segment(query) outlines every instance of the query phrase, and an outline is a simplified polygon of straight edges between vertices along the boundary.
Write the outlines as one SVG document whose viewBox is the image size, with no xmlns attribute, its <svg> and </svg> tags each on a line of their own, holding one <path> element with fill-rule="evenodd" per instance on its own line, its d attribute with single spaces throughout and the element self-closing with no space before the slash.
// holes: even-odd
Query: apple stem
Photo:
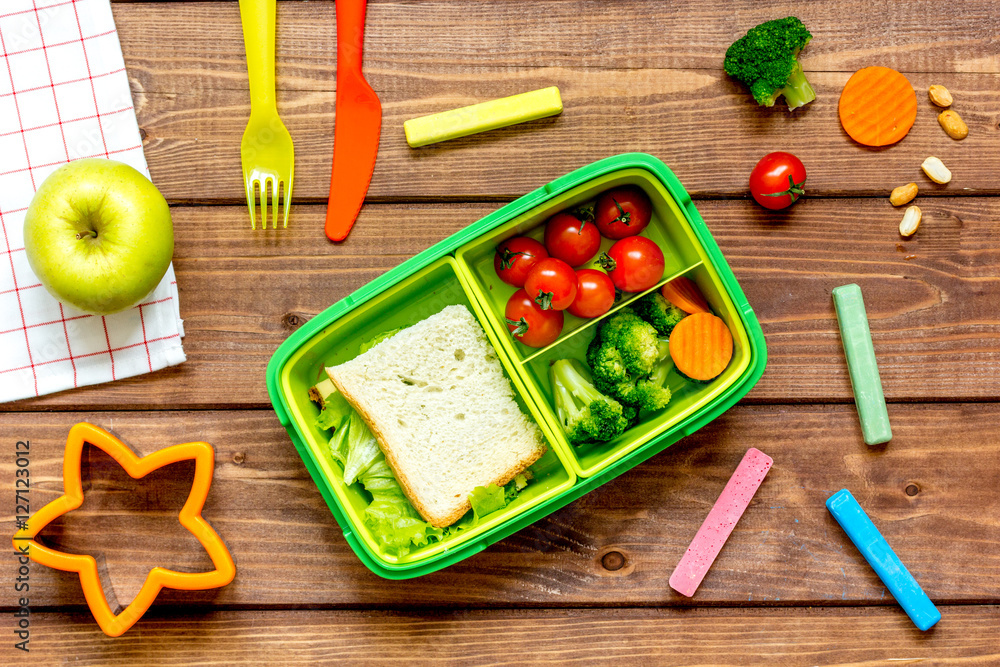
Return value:
<svg viewBox="0 0 1000 667">
<path fill-rule="evenodd" d="M 76 236 L 76 239 L 80 240 L 86 237 L 96 238 L 98 233 L 94 230 L 87 230 L 79 232 Z"/>
</svg>

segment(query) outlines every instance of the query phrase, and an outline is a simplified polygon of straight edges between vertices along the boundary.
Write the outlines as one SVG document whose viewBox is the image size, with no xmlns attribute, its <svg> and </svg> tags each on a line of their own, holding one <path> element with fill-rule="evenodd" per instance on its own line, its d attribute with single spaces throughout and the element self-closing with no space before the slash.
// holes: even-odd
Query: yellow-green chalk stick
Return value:
<svg viewBox="0 0 1000 667">
<path fill-rule="evenodd" d="M 404 121 L 404 129 L 408 144 L 414 148 L 559 114 L 563 108 L 558 87 L 555 86 Z"/>
<path fill-rule="evenodd" d="M 868 321 L 860 287 L 856 284 L 849 284 L 832 289 L 844 349 L 847 360 L 852 387 L 861 424 L 864 440 L 868 446 L 888 442 L 892 436 L 883 390 L 877 365 Z"/>
</svg>

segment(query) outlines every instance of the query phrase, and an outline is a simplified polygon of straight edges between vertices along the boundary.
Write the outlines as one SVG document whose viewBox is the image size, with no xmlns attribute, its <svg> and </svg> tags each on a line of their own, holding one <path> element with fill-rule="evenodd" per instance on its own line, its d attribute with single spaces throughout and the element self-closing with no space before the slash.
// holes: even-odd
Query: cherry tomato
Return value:
<svg viewBox="0 0 1000 667">
<path fill-rule="evenodd" d="M 805 192 L 803 186 L 806 180 L 806 171 L 802 162 L 792 154 L 784 152 L 773 152 L 764 156 L 757 164 L 751 172 L 749 183 L 752 196 L 763 207 L 776 210 L 790 206 Z"/>
<path fill-rule="evenodd" d="M 600 196 L 595 207 L 595 223 L 603 236 L 609 239 L 616 240 L 639 234 L 650 222 L 652 206 L 649 197 L 637 186 L 624 186 L 607 191 Z"/>
<path fill-rule="evenodd" d="M 615 300 L 615 287 L 610 277 L 604 272 L 593 269 L 582 269 L 577 272 L 577 296 L 567 310 L 572 314 L 582 318 L 593 318 L 602 315 L 610 309 Z"/>
<path fill-rule="evenodd" d="M 663 252 L 656 243 L 646 237 L 632 236 L 616 242 L 601 258 L 601 264 L 607 271 L 615 286 L 625 292 L 640 292 L 653 286 L 661 279 L 665 265 Z"/>
<path fill-rule="evenodd" d="M 509 299 L 505 309 L 505 317 L 508 328 L 516 339 L 531 347 L 543 347 L 555 341 L 559 336 L 563 328 L 564 316 L 563 311 L 551 310 L 543 310 L 528 294 L 524 289 L 519 289 Z"/>
<path fill-rule="evenodd" d="M 540 242 L 528 237 L 516 237 L 503 242 L 497 246 L 494 261 L 494 268 L 499 278 L 506 283 L 516 287 L 523 287 L 528 274 L 539 261 L 548 257 L 548 253 Z"/>
<path fill-rule="evenodd" d="M 544 236 L 544 245 L 550 256 L 562 260 L 571 266 L 579 266 L 591 260 L 597 253 L 600 248 L 601 240 L 600 232 L 592 221 L 581 221 L 575 214 L 567 212 L 561 212 L 552 217 L 546 224 Z"/>
<path fill-rule="evenodd" d="M 562 260 L 555 258 L 548 258 L 538 262 L 528 275 L 523 288 L 543 309 L 564 310 L 572 304 L 577 292 L 577 277 L 571 266 Z"/>
</svg>

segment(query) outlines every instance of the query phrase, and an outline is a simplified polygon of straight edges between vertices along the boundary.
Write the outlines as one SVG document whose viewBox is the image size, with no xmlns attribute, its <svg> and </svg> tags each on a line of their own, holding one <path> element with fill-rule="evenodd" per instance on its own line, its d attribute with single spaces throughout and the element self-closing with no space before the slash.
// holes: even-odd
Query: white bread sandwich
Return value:
<svg viewBox="0 0 1000 667">
<path fill-rule="evenodd" d="M 325 369 L 337 388 L 370 427 L 407 498 L 426 521 L 437 528 L 453 524 L 470 509 L 469 495 L 475 487 L 495 484 L 502 487 L 540 458 L 546 449 L 538 426 L 520 411 L 496 353 L 480 325 L 464 305 L 453 305 L 387 338 L 353 360 Z"/>
</svg>

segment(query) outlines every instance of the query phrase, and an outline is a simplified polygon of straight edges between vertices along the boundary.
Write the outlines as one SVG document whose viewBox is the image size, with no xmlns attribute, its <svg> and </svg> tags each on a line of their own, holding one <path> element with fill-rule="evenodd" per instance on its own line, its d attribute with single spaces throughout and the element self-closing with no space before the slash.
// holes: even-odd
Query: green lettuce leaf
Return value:
<svg viewBox="0 0 1000 667">
<path fill-rule="evenodd" d="M 528 477 L 523 473 L 516 476 L 513 480 L 504 487 L 505 498 L 507 505 L 514 500 L 522 489 L 528 484 Z"/>
<path fill-rule="evenodd" d="M 485 487 L 481 486 L 475 487 L 469 498 L 473 514 L 472 525 L 477 525 L 481 518 L 504 508 L 511 503 L 528 483 L 526 475 L 522 473 L 517 475 L 514 479 L 502 488 L 495 484 L 491 484 Z"/>
<path fill-rule="evenodd" d="M 424 521 L 412 506 L 403 493 L 384 457 L 380 454 L 379 459 L 362 474 L 360 478 L 366 489 L 372 496 L 372 502 L 365 511 L 365 521 L 384 547 L 400 556 L 406 555 L 413 546 L 419 547 L 443 536 L 442 530 L 434 527 Z"/>
<path fill-rule="evenodd" d="M 506 507 L 507 503 L 505 496 L 504 489 L 494 484 L 490 484 L 487 486 L 481 486 L 475 487 L 469 497 L 473 512 L 475 517 L 474 524 L 478 524 L 479 520 L 483 517 Z"/>
<path fill-rule="evenodd" d="M 328 430 L 334 427 L 337 417 L 334 411 L 330 409 L 331 402 L 331 398 L 337 395 L 337 389 L 331 379 L 327 378 L 310 388 L 309 393 L 310 399 L 320 407 L 321 411 L 314 421 L 314 425 L 321 430 Z"/>
<path fill-rule="evenodd" d="M 406 556 L 414 547 L 423 546 L 442 537 L 444 533 L 423 520 L 404 494 L 376 441 L 367 426 L 357 413 L 352 411 L 337 430 L 330 443 L 332 457 L 344 468 L 344 481 L 349 484 L 359 481 L 373 498 L 364 513 L 365 522 L 380 545 L 389 553 L 398 557 Z"/>
<path fill-rule="evenodd" d="M 346 484 L 352 484 L 356 481 L 370 468 L 378 461 L 384 461 L 384 457 L 375 438 L 357 412 L 352 411 L 348 419 L 348 437 L 350 444 L 344 464 L 344 480 Z"/>
<path fill-rule="evenodd" d="M 442 529 L 443 536 L 445 537 L 456 534 L 468 529 L 473 528 L 476 524 L 476 518 L 473 511 L 469 510 L 460 520 L 453 524 Z"/>
<path fill-rule="evenodd" d="M 337 415 L 331 410 L 326 407 L 324 407 L 321 412 L 315 420 L 314 423 L 317 428 L 324 430 L 332 429 L 336 424 Z"/>
</svg>

